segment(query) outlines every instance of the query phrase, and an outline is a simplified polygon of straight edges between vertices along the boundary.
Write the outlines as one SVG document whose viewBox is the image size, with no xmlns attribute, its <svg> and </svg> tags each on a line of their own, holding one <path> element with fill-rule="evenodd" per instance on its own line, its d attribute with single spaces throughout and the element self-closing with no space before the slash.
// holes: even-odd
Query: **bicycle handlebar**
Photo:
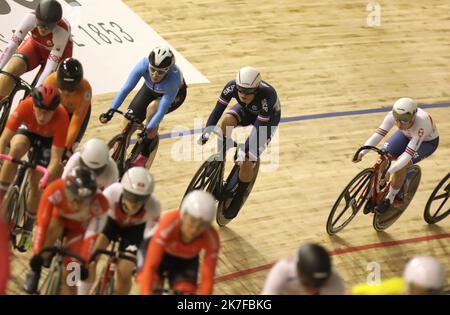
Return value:
<svg viewBox="0 0 450 315">
<path fill-rule="evenodd" d="M 3 154 L 0 154 L 0 160 L 6 160 L 23 166 L 27 168 L 31 168 L 43 173 L 43 176 L 39 182 L 39 188 L 44 189 L 47 184 L 47 183 L 49 176 L 48 170 L 44 167 L 40 165 L 33 165 L 33 164 L 26 161 L 19 160 L 14 158 L 11 156 Z"/>
<path fill-rule="evenodd" d="M 101 249 L 97 249 L 92 256 L 89 261 L 89 263 L 95 260 L 98 256 L 103 255 L 109 256 L 112 257 L 118 257 L 119 259 L 123 259 L 127 260 L 136 264 L 136 258 L 126 255 L 122 252 L 117 252 L 109 250 Z"/>
<path fill-rule="evenodd" d="M 382 178 L 384 178 L 387 172 L 391 165 L 391 158 L 389 157 L 389 153 L 378 148 L 374 146 L 361 146 L 356 152 L 353 159 L 356 160 L 358 157 L 360 152 L 364 150 L 369 150 L 377 152 L 380 155 L 388 161 L 388 163 L 384 171 L 383 170 Z"/>
<path fill-rule="evenodd" d="M 387 152 L 380 149 L 374 146 L 361 146 L 356 152 L 354 156 L 354 159 L 357 159 L 360 152 L 364 150 L 371 150 L 376 152 L 380 155 L 385 156 L 387 157 L 388 153 Z"/>
<path fill-rule="evenodd" d="M 80 256 L 79 255 L 69 251 L 64 248 L 57 246 L 51 246 L 43 248 L 39 253 L 38 256 L 41 256 L 46 253 L 59 254 L 66 257 L 71 257 L 79 261 L 83 267 L 86 267 L 86 263 L 84 259 Z"/>
<path fill-rule="evenodd" d="M 117 109 L 111 109 L 116 113 L 118 113 L 133 123 L 137 124 L 143 127 L 143 128 L 145 127 L 143 123 L 137 118 L 132 115 L 127 116 L 126 113 L 123 112 Z"/>
<path fill-rule="evenodd" d="M 19 85 L 19 89 L 22 88 L 31 90 L 32 88 L 32 87 L 29 83 L 24 80 L 19 76 L 15 74 L 2 70 L 0 70 L 0 74 L 2 74 L 10 77 L 16 82 L 16 86 Z"/>
<path fill-rule="evenodd" d="M 206 134 L 207 133 L 211 134 L 211 133 L 216 135 L 220 138 L 218 139 L 223 139 L 224 137 L 222 132 L 217 131 L 218 128 L 215 127 L 211 130 L 210 130 L 207 132 L 206 128 L 202 130 L 202 136 Z M 231 138 L 227 138 L 228 141 L 228 139 L 232 141 L 233 141 L 233 143 L 234 147 L 238 147 L 238 145 L 236 141 L 230 137 Z M 223 144 L 224 146 L 226 145 L 226 141 L 225 140 Z"/>
</svg>

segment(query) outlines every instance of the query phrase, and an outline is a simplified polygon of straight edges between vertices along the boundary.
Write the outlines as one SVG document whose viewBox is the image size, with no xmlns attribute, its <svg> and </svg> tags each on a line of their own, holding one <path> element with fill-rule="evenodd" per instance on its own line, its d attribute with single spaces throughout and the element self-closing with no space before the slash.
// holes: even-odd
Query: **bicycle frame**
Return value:
<svg viewBox="0 0 450 315">
<path fill-rule="evenodd" d="M 128 121 L 128 122 L 121 132 L 121 133 L 115 136 L 109 141 L 110 150 L 115 141 L 119 141 L 118 148 L 113 152 L 112 157 L 117 163 L 119 168 L 119 172 L 121 175 L 125 172 L 126 166 L 126 153 L 131 141 L 132 133 L 136 130 L 142 130 L 146 127 L 136 118 L 130 119 L 129 120 L 121 110 L 115 110 L 115 111 L 123 116 L 128 119 Z"/>
<path fill-rule="evenodd" d="M 370 198 L 373 205 L 378 205 L 380 201 L 384 198 L 385 192 L 389 189 L 390 183 L 381 189 L 383 180 L 386 180 L 385 176 L 392 162 L 387 152 L 381 150 L 376 147 L 372 146 L 363 146 L 358 149 L 354 156 L 355 160 L 361 151 L 366 150 L 371 150 L 377 152 L 380 156 L 376 163 L 374 164 L 373 169 L 374 171 L 371 177 L 369 186 L 368 184 L 360 197 L 366 196 L 367 189 L 371 189 L 372 193 Z M 361 178 L 353 187 L 358 187 L 361 182 L 364 178 Z M 386 167 L 382 170 L 382 166 L 386 161 L 387 163 Z"/>
<path fill-rule="evenodd" d="M 120 242 L 119 240 L 113 240 L 112 243 L 111 250 L 97 249 L 91 257 L 90 261 L 94 261 L 98 256 L 103 255 L 108 256 L 104 271 L 101 276 L 98 285 L 99 286 L 98 291 L 99 295 L 104 295 L 108 285 L 111 279 L 114 279 L 117 263 L 122 259 L 128 260 L 136 264 L 136 258 L 128 256 L 122 252 L 118 251 L 118 249 Z M 113 294 L 113 292 L 108 292 L 108 294 Z"/>
</svg>

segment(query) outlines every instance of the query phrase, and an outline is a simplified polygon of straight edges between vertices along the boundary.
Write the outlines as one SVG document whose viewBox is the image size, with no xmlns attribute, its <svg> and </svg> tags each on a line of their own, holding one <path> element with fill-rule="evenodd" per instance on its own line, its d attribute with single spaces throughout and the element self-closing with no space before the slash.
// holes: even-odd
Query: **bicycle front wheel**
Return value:
<svg viewBox="0 0 450 315">
<path fill-rule="evenodd" d="M 62 259 L 61 257 L 55 256 L 52 260 L 52 262 L 50 266 L 49 271 L 40 291 L 44 295 L 59 295 L 61 286 L 62 275 L 62 271 L 61 267 Z"/>
<path fill-rule="evenodd" d="M 119 175 L 121 178 L 125 171 L 124 168 L 125 168 L 124 163 L 125 156 L 126 150 L 127 145 L 123 142 L 125 141 L 123 134 L 119 134 L 119 135 L 114 136 L 108 143 L 111 158 L 115 161 L 118 167 Z"/>
<path fill-rule="evenodd" d="M 15 231 L 18 226 L 21 215 L 20 203 L 19 196 L 19 189 L 15 184 L 9 187 L 6 193 L 4 201 L 4 206 L 6 210 L 5 213 L 5 222 L 9 222 L 10 232 L 11 234 L 16 235 Z"/>
<path fill-rule="evenodd" d="M 331 235 L 335 234 L 347 226 L 353 219 L 366 201 L 370 191 L 370 181 L 374 172 L 374 168 L 366 168 L 355 176 L 344 189 L 337 199 L 330 212 L 327 222 L 326 229 L 328 234 Z M 343 200 L 344 202 L 342 210 L 338 210 Z"/>
<path fill-rule="evenodd" d="M 433 191 L 429 198 L 425 207 L 424 213 L 424 217 L 425 221 L 429 224 L 434 224 L 442 220 L 447 217 L 450 213 L 450 204 L 445 206 L 450 196 L 450 173 L 448 173 L 439 183 Z"/>
<path fill-rule="evenodd" d="M 194 190 L 204 190 L 214 194 L 214 191 L 220 179 L 220 175 L 221 161 L 218 161 L 213 158 L 210 158 L 202 164 L 195 174 L 190 183 L 184 195 L 185 196 L 190 192 Z"/>
<path fill-rule="evenodd" d="M 110 275 L 108 265 L 103 268 L 96 290 L 96 295 L 113 295 L 114 291 L 114 287 L 115 283 L 114 279 L 114 275 Z"/>
</svg>

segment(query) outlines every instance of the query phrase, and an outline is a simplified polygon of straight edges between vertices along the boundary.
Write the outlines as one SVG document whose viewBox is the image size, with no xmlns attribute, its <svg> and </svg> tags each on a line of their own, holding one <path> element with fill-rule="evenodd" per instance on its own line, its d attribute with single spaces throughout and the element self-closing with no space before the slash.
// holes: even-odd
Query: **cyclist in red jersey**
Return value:
<svg viewBox="0 0 450 315">
<path fill-rule="evenodd" d="M 212 294 L 213 290 L 214 279 L 220 244 L 219 236 L 216 230 L 212 225 L 216 211 L 216 205 L 214 197 L 208 192 L 196 190 L 186 195 L 181 206 L 181 211 L 175 210 L 169 212 L 162 216 L 148 247 L 144 266 L 139 277 L 139 282 L 142 294 L 150 294 L 161 285 L 160 281 L 162 276 L 166 273 L 172 290 L 190 294 Z M 202 249 L 205 251 L 200 273 L 201 282 L 197 291 L 197 282 L 199 267 L 199 254 Z"/>
<path fill-rule="evenodd" d="M 69 120 L 67 112 L 60 103 L 60 98 L 56 90 L 49 86 L 45 85 L 33 90 L 32 96 L 22 101 L 8 119 L 6 126 L 0 138 L 0 153 L 5 155 L 8 144 L 10 148 L 9 154 L 19 160 L 33 147 L 37 152 L 37 164 L 48 167 L 50 175 L 49 182 L 56 178 L 64 148 L 67 134 Z M 36 171 L 31 171 L 27 207 L 29 219 L 25 224 L 22 239 L 24 243 L 18 246 L 20 251 L 26 251 L 31 244 L 31 234 L 34 224 L 34 219 L 41 192 L 38 184 L 42 174 Z M 5 161 L 0 172 L 0 203 L 6 191 L 12 182 L 16 173 L 17 167 L 16 163 Z"/>
<path fill-rule="evenodd" d="M 91 255 L 96 239 L 106 222 L 109 205 L 107 200 L 97 188 L 95 172 L 83 167 L 75 167 L 65 179 L 58 179 L 51 183 L 45 190 L 39 203 L 38 218 L 36 229 L 33 239 L 33 256 L 30 262 L 31 271 L 28 275 L 26 291 L 32 294 L 36 289 L 43 260 L 38 254 L 44 247 L 51 246 L 64 234 L 64 245 L 67 250 L 79 255 L 87 262 Z M 77 285 L 70 286 L 69 281 L 62 281 L 62 294 L 77 294 Z M 63 263 L 67 266 L 73 260 L 66 257 Z M 67 279 L 67 268 L 63 268 L 63 279 Z M 34 277 L 35 281 L 29 280 Z"/>
<path fill-rule="evenodd" d="M 62 6 L 55 0 L 41 0 L 34 11 L 27 14 L 16 28 L 12 37 L 0 56 L 0 69 L 1 69 L 19 76 L 26 72 L 31 71 L 41 64 L 46 64 L 40 75 L 36 86 L 40 86 L 46 77 L 56 69 L 60 61 L 64 59 L 72 56 L 73 44 L 71 38 L 71 33 L 70 24 L 62 16 Z M 0 99 L 9 94 L 13 88 L 13 79 L 9 77 L 0 75 Z M 30 35 L 26 40 L 25 37 L 30 33 Z"/>
</svg>

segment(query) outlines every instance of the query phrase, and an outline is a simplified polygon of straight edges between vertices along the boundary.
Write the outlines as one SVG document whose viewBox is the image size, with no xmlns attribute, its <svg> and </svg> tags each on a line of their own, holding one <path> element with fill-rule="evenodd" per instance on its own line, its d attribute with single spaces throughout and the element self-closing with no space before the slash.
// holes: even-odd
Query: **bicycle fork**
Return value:
<svg viewBox="0 0 450 315">
<path fill-rule="evenodd" d="M 106 266 L 105 267 L 105 271 L 102 275 L 101 282 L 101 286 L 102 290 L 101 294 L 103 295 L 107 292 L 105 292 L 108 288 L 108 284 L 111 278 L 114 277 L 116 268 L 116 264 L 115 261 L 108 261 Z M 113 292 L 110 292 L 110 294 L 113 294 Z"/>
</svg>

